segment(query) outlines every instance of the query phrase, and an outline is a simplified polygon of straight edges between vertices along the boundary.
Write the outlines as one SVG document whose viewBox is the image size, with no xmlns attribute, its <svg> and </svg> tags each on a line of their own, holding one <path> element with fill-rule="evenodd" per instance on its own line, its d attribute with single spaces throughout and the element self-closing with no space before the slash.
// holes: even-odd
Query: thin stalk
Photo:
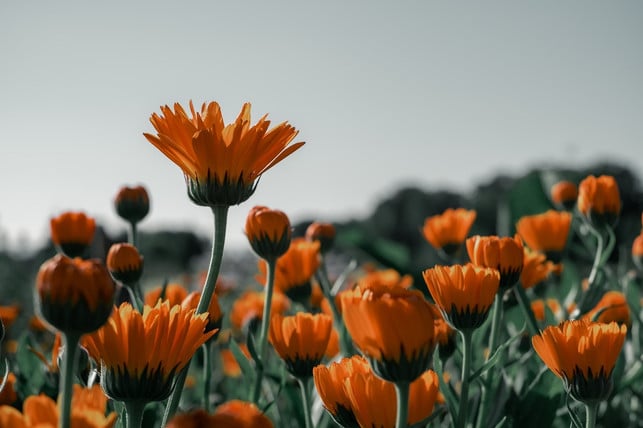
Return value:
<svg viewBox="0 0 643 428">
<path fill-rule="evenodd" d="M 491 356 L 495 350 L 498 345 L 500 334 L 504 309 L 503 300 L 503 294 L 499 291 L 495 296 L 494 312 L 492 320 L 490 337 L 489 348 L 489 356 Z"/>
<path fill-rule="evenodd" d="M 410 382 L 401 382 L 399 383 L 395 383 L 397 409 L 396 418 L 396 428 L 407 428 L 408 414 L 409 400 Z"/>
<path fill-rule="evenodd" d="M 64 349 L 62 360 L 62 376 L 60 386 L 60 392 L 62 399 L 61 408 L 59 418 L 59 428 L 70 428 L 71 424 L 71 403 L 73 391 L 74 377 L 76 366 L 78 345 L 80 338 L 80 334 L 74 333 L 62 333 Z"/>
<path fill-rule="evenodd" d="M 331 286 L 325 262 L 325 258 L 322 258 L 319 269 L 317 273 L 317 278 L 321 286 L 322 291 L 329 304 L 333 315 L 334 325 L 338 332 L 340 341 L 341 353 L 344 356 L 348 356 L 353 354 L 353 349 L 351 339 L 345 326 L 341 315 L 336 304 L 335 299 L 331 291 Z"/>
<path fill-rule="evenodd" d="M 138 242 L 138 238 L 137 223 L 135 222 L 130 222 L 130 227 L 128 230 L 128 243 L 129 243 L 135 247 L 137 247 Z"/>
<path fill-rule="evenodd" d="M 127 424 L 126 425 L 127 428 L 141 428 L 142 426 L 143 416 L 146 403 L 138 401 L 126 401 L 124 403 L 126 410 L 127 415 L 126 420 Z"/>
<path fill-rule="evenodd" d="M 473 330 L 464 330 L 460 332 L 463 340 L 463 346 L 462 353 L 463 351 L 462 369 L 461 382 L 462 382 L 460 399 L 457 423 L 456 424 L 456 428 L 464 428 L 466 425 L 468 413 L 468 399 L 470 382 L 469 381 L 472 359 L 472 338 Z"/>
<path fill-rule="evenodd" d="M 212 341 L 208 341 L 202 345 L 204 366 L 203 364 L 203 407 L 206 413 L 210 413 L 210 393 L 212 373 Z"/>
<path fill-rule="evenodd" d="M 264 307 L 263 311 L 261 327 L 257 351 L 259 359 L 256 363 L 257 371 L 251 398 L 252 402 L 257 404 L 260 397 L 261 387 L 263 379 L 263 369 L 266 358 L 266 345 L 271 314 L 271 309 L 272 297 L 274 289 L 274 282 L 276 263 L 276 259 L 266 260 L 267 264 L 267 275 L 265 287 Z"/>
<path fill-rule="evenodd" d="M 297 378 L 301 391 L 302 396 L 302 400 L 304 409 L 305 425 L 306 428 L 313 428 L 311 413 L 311 399 L 309 389 L 308 391 L 309 378 Z"/>
<path fill-rule="evenodd" d="M 197 307 L 196 314 L 200 314 L 207 311 L 214 292 L 222 260 L 224 247 L 227 221 L 228 209 L 227 205 L 212 207 L 214 221 L 213 242 L 208 272 L 205 283 L 202 290 L 200 299 Z M 177 376 L 175 387 L 168 401 L 163 418 L 162 426 L 165 426 L 177 410 L 189 368 L 190 361 L 185 367 Z"/>
<path fill-rule="evenodd" d="M 598 403 L 593 403 L 591 404 L 587 404 L 585 405 L 586 409 L 586 421 L 585 428 L 595 428 L 596 424 L 597 415 L 598 407 Z"/>
<path fill-rule="evenodd" d="M 596 278 L 601 262 L 604 244 L 604 240 L 602 234 L 597 230 L 593 227 L 591 225 L 589 229 L 596 238 L 597 242 L 597 246 L 594 260 L 590 274 L 588 280 L 589 287 L 592 286 Z"/>
<path fill-rule="evenodd" d="M 529 300 L 524 289 L 520 283 L 514 286 L 514 293 L 517 300 L 524 314 L 527 321 L 527 327 L 531 336 L 533 336 L 539 333 L 539 328 L 538 323 L 533 312 L 529 303 Z"/>
</svg>

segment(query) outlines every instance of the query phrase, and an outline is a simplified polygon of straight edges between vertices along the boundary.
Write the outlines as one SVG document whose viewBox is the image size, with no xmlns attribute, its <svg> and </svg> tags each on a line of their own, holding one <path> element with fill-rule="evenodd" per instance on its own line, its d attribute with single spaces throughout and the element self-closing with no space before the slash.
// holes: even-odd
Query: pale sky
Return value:
<svg viewBox="0 0 643 428">
<path fill-rule="evenodd" d="M 219 101 L 226 121 L 234 120 L 244 102 L 252 102 L 254 119 L 267 112 L 274 123 L 288 121 L 301 131 L 296 141 L 307 141 L 305 146 L 264 175 L 253 198 L 230 210 L 227 239 L 230 247 L 244 248 L 243 222 L 252 205 L 265 205 L 285 211 L 293 222 L 312 216 L 326 222 L 362 216 L 401 185 L 414 184 L 427 190 L 446 188 L 465 191 L 501 172 L 517 174 L 535 165 L 583 166 L 600 159 L 616 160 L 643 174 L 643 1 L 486 1 L 482 2 L 414 1 L 129 1 L 125 2 L 1 0 L 0 5 L 0 197 L 0 227 L 11 244 L 23 235 L 35 246 L 46 240 L 49 218 L 66 210 L 83 210 L 112 231 L 125 227 L 112 209 L 112 198 L 121 185 L 145 184 L 152 197 L 152 212 L 140 227 L 142 231 L 165 227 L 192 228 L 209 237 L 212 229 L 210 210 L 190 203 L 180 170 L 144 139 L 143 132 L 154 132 L 148 117 L 163 104 Z"/>
</svg>

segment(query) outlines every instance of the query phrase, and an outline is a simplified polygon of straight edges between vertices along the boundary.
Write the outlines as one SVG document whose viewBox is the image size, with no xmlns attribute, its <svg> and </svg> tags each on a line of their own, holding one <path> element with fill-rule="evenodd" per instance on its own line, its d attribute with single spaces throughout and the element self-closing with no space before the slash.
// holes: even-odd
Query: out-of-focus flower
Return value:
<svg viewBox="0 0 643 428">
<path fill-rule="evenodd" d="M 220 329 L 222 325 L 223 316 L 217 295 L 213 294 L 207 311 L 208 315 L 208 322 L 205 331 L 207 332 Z M 201 296 L 201 292 L 195 291 L 187 295 L 187 297 L 181 302 L 181 306 L 185 309 L 188 310 L 192 309 L 196 311 Z M 216 339 L 216 335 L 211 339 Z"/>
<path fill-rule="evenodd" d="M 601 227 L 606 224 L 613 225 L 620 214 L 621 208 L 621 200 L 618 185 L 614 177 L 606 175 L 597 177 L 590 175 L 580 182 L 579 191 L 577 203 L 578 209 L 585 218 L 596 227 Z"/>
<path fill-rule="evenodd" d="M 249 242 L 254 252 L 263 259 L 273 261 L 280 257 L 288 250 L 291 240 L 291 226 L 288 216 L 283 212 L 278 210 L 270 209 L 264 206 L 255 206 L 250 211 L 247 217 L 245 227 L 245 232 Z"/>
<path fill-rule="evenodd" d="M 0 392 L 0 405 L 11 405 L 15 403 L 18 398 L 14 386 L 16 382 L 16 377 L 13 372 L 9 372 L 7 376 L 6 382 L 4 386 Z M 0 426 L 4 426 L 1 423 Z"/>
<path fill-rule="evenodd" d="M 523 266 L 523 261 L 524 255 L 522 242 L 518 234 L 513 238 L 507 237 L 489 236 L 483 237 L 477 235 L 466 240 L 466 245 L 469 257 L 473 264 L 483 267 L 492 268 L 498 270 L 500 274 L 500 280 L 499 289 L 502 293 L 515 285 L 519 279 Z"/>
<path fill-rule="evenodd" d="M 570 320 L 555 326 L 550 326 L 540 333 L 532 338 L 533 347 L 543 361 L 557 376 L 561 378 L 569 394 L 575 399 L 584 403 L 593 403 L 606 399 L 611 393 L 613 386 L 612 374 L 616 361 L 624 343 L 627 330 L 625 325 L 620 326 L 615 322 L 607 324 L 590 322 L 586 320 Z"/>
<path fill-rule="evenodd" d="M 131 223 L 137 223 L 144 219 L 148 215 L 150 208 L 150 202 L 148 193 L 144 186 L 129 187 L 125 186 L 120 188 L 114 200 L 114 205 L 118 215 L 125 220 Z"/>
<path fill-rule="evenodd" d="M 171 419 L 166 426 L 166 428 L 206 428 L 215 427 L 238 428 L 272 428 L 273 425 L 270 419 L 262 413 L 254 404 L 240 401 L 241 400 L 233 400 L 223 404 L 216 410 L 215 414 L 208 414 L 204 409 L 198 409 L 183 413 L 178 414 Z"/>
<path fill-rule="evenodd" d="M 204 103 L 198 113 L 190 103 L 190 112 L 189 116 L 180 104 L 175 103 L 173 111 L 168 105 L 161 107 L 161 115 L 153 113 L 150 120 L 157 132 L 157 136 L 145 132 L 144 136 L 183 171 L 191 200 L 197 204 L 205 206 L 237 205 L 246 200 L 254 193 L 259 177 L 265 172 L 305 144 L 301 142 L 290 145 L 298 131 L 285 121 L 270 129 L 270 122 L 265 114 L 256 124 L 251 126 L 250 103 L 244 104 L 238 118 L 232 123 L 225 125 L 219 104 L 215 102 Z"/>
<path fill-rule="evenodd" d="M 426 240 L 435 248 L 443 251 L 448 255 L 454 255 L 464 242 L 469 231 L 476 218 L 477 214 L 475 210 L 467 210 L 463 208 L 459 208 L 455 209 L 449 208 L 441 214 L 432 216 L 425 219 L 423 230 L 423 234 Z"/>
<path fill-rule="evenodd" d="M 560 181 L 552 186 L 550 193 L 552 202 L 558 207 L 565 210 L 570 211 L 574 208 L 578 195 L 578 188 L 575 183 L 568 181 Z"/>
<path fill-rule="evenodd" d="M 334 245 L 336 234 L 336 229 L 334 225 L 327 223 L 313 222 L 308 227 L 305 234 L 306 239 L 312 242 L 319 241 L 320 245 L 320 251 L 322 255 L 327 253 Z"/>
<path fill-rule="evenodd" d="M 104 324 L 109 316 L 113 307 L 116 290 L 115 284 L 106 268 L 97 260 L 83 260 L 79 258 L 71 259 L 63 255 L 59 254 L 41 264 L 36 280 L 36 309 L 45 321 L 62 332 L 72 332 L 80 334 L 92 332 Z"/>
<path fill-rule="evenodd" d="M 240 297 L 236 299 L 232 306 L 230 313 L 230 319 L 232 327 L 237 330 L 241 330 L 250 321 L 256 319 L 261 319 L 263 315 L 265 297 L 264 292 L 246 291 Z M 290 302 L 286 296 L 280 293 L 273 293 L 271 305 L 271 319 L 276 314 L 282 314 L 288 310 L 290 306 Z"/>
<path fill-rule="evenodd" d="M 50 220 L 50 230 L 52 242 L 61 252 L 69 257 L 80 257 L 90 245 L 94 236 L 96 226 L 94 218 L 88 216 L 82 212 L 65 212 Z"/>
<path fill-rule="evenodd" d="M 556 264 L 546 259 L 545 255 L 536 251 L 531 251 L 527 248 L 524 248 L 524 256 L 523 269 L 520 276 L 521 286 L 526 289 L 531 288 L 539 284 L 547 278 L 551 273 L 560 274 L 562 271 L 562 264 Z"/>
<path fill-rule="evenodd" d="M 40 317 L 37 315 L 35 315 L 30 318 L 29 323 L 29 328 L 36 332 L 41 332 L 48 331 L 47 325 L 46 325 L 44 320 Z"/>
<path fill-rule="evenodd" d="M 136 283 L 140 278 L 143 272 L 143 258 L 139 253 L 136 247 L 128 243 L 116 243 L 111 246 L 108 252 L 106 263 L 109 271 L 114 279 L 128 285 Z"/>
<path fill-rule="evenodd" d="M 549 259 L 558 260 L 554 255 L 559 255 L 566 246 L 572 219 L 571 213 L 564 211 L 549 210 L 544 213 L 522 217 L 516 224 L 516 229 L 518 233 L 530 249 L 546 253 Z"/>
<path fill-rule="evenodd" d="M 611 290 L 606 292 L 595 306 L 595 307 L 582 317 L 590 321 L 605 323 L 608 323 L 613 321 L 627 326 L 631 326 L 631 312 L 625 296 L 622 292 Z"/>
<path fill-rule="evenodd" d="M 187 297 L 189 292 L 183 285 L 175 283 L 171 283 L 166 286 L 163 301 L 168 300 L 171 306 L 180 305 Z M 145 295 L 144 304 L 150 306 L 155 306 L 163 293 L 163 286 L 158 286 L 148 291 Z"/>
<path fill-rule="evenodd" d="M 546 306 L 553 314 L 557 320 L 560 318 L 561 310 L 560 304 L 557 299 L 549 298 L 545 300 L 541 299 L 532 300 L 531 305 L 531 309 L 536 319 L 541 322 L 545 321 L 546 317 Z"/>
<path fill-rule="evenodd" d="M 382 270 L 377 270 L 369 271 L 363 276 L 357 280 L 357 284 L 363 289 L 366 289 L 374 287 L 382 286 L 390 288 L 395 287 L 400 287 L 406 289 L 410 288 L 413 283 L 413 277 L 410 275 L 402 275 L 394 269 L 386 269 Z"/>
<path fill-rule="evenodd" d="M 240 366 L 233 353 L 229 348 L 224 348 L 226 349 L 222 349 L 220 353 L 222 361 L 222 368 L 223 372 L 226 376 L 233 377 L 237 377 L 241 376 L 242 372 Z M 251 358 L 247 345 L 244 343 L 240 343 L 239 347 L 245 356 L 249 359 Z"/>
<path fill-rule="evenodd" d="M 635 264 L 639 269 L 643 271 L 643 231 L 634 239 L 631 251 L 633 260 Z"/>
<path fill-rule="evenodd" d="M 20 312 L 20 306 L 16 305 L 10 305 L 6 306 L 0 306 L 0 320 L 6 329 L 10 328 L 10 327 L 17 318 Z M 2 339 L 0 336 L 0 342 Z"/>
</svg>

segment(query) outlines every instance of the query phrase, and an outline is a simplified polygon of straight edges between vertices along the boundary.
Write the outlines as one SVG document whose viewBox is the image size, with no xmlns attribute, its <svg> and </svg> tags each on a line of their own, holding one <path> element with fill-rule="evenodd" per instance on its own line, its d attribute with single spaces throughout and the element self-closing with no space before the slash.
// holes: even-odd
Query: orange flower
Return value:
<svg viewBox="0 0 643 428">
<path fill-rule="evenodd" d="M 242 372 L 239 364 L 231 350 L 227 348 L 221 350 L 220 354 L 221 356 L 223 373 L 227 376 L 232 377 L 236 377 L 241 376 Z M 251 358 L 247 345 L 244 343 L 240 343 L 239 347 L 245 356 L 249 359 Z"/>
<path fill-rule="evenodd" d="M 190 118 L 178 102 L 174 104 L 174 111 L 167 105 L 161 107 L 161 115 L 153 113 L 150 120 L 157 132 L 156 136 L 145 133 L 144 136 L 183 171 L 186 181 L 190 198 L 198 205 L 212 206 L 223 205 L 236 205 L 246 200 L 254 193 L 258 179 L 262 174 L 305 144 L 301 142 L 288 146 L 299 132 L 285 121 L 269 130 L 270 124 L 265 114 L 255 125 L 251 126 L 250 104 L 246 102 L 234 123 L 224 125 L 222 114 L 218 103 L 212 102 L 202 105 L 200 112 L 196 112 L 193 105 L 190 101 Z"/>
<path fill-rule="evenodd" d="M 477 235 L 466 240 L 466 245 L 469 257 L 472 263 L 479 266 L 497 269 L 500 274 L 500 279 L 499 290 L 504 291 L 515 285 L 519 279 L 523 266 L 523 245 L 518 235 L 513 238 L 507 237 L 490 236 L 482 237 Z"/>
<path fill-rule="evenodd" d="M 546 312 L 545 305 L 550 309 L 554 316 L 558 318 L 560 314 L 561 307 L 557 299 L 549 298 L 545 300 L 539 299 L 532 301 L 531 305 L 531 309 L 536 319 L 541 322 L 545 321 L 546 317 Z"/>
<path fill-rule="evenodd" d="M 555 264 L 552 262 L 547 260 L 545 255 L 536 251 L 530 251 L 526 248 L 524 248 L 524 256 L 523 269 L 520 278 L 521 284 L 523 288 L 527 289 L 539 284 L 547 278 L 550 273 L 560 274 L 562 271 L 562 264 Z"/>
<path fill-rule="evenodd" d="M 9 306 L 0 306 L 0 319 L 6 330 L 11 326 L 18 316 L 21 308 L 17 305 L 11 305 Z M 1 341 L 1 336 L 0 339 Z"/>
<path fill-rule="evenodd" d="M 279 292 L 286 294 L 291 300 L 308 304 L 312 290 L 312 286 L 311 281 L 313 277 L 320 265 L 319 242 L 309 242 L 302 238 L 293 239 L 289 248 L 277 261 L 275 269 L 274 288 Z M 256 278 L 258 282 L 265 285 L 267 272 L 267 264 L 265 260 L 260 260 L 258 265 L 260 272 Z"/>
<path fill-rule="evenodd" d="M 147 190 L 142 186 L 129 187 L 125 186 L 118 191 L 114 201 L 114 205 L 118 215 L 125 220 L 131 223 L 137 223 L 146 217 L 149 212 L 150 206 L 149 196 Z"/>
<path fill-rule="evenodd" d="M 163 300 L 168 300 L 171 306 L 179 305 L 188 297 L 188 290 L 180 284 L 172 283 L 167 285 Z M 144 303 L 149 306 L 155 306 L 160 298 L 163 290 L 162 285 L 154 288 L 146 293 Z"/>
<path fill-rule="evenodd" d="M 42 264 L 36 277 L 36 287 L 37 309 L 44 320 L 57 329 L 64 332 L 88 333 L 97 329 L 106 322 L 114 303 L 116 288 L 106 268 L 97 260 L 72 259 L 59 254 L 50 259 Z"/>
<path fill-rule="evenodd" d="M 94 218 L 88 216 L 82 212 L 65 212 L 50 220 L 51 236 L 52 242 L 58 247 L 60 251 L 70 257 L 76 257 L 82 255 L 92 242 L 96 226 Z"/>
<path fill-rule="evenodd" d="M 275 260 L 281 256 L 288 250 L 291 240 L 291 227 L 290 222 L 286 214 L 281 211 L 270 209 L 264 206 L 255 206 L 250 211 L 247 217 L 245 227 L 245 233 L 254 252 L 260 257 L 267 260 Z"/>
<path fill-rule="evenodd" d="M 639 269 L 643 270 L 643 231 L 634 239 L 632 246 L 632 251 L 631 249 L 633 260 L 634 262 Z"/>
<path fill-rule="evenodd" d="M 240 297 L 236 299 L 232 306 L 230 317 L 231 324 L 235 329 L 240 330 L 249 322 L 254 319 L 261 319 L 263 315 L 265 297 L 264 292 L 246 291 Z M 290 306 L 290 302 L 286 296 L 280 293 L 273 293 L 271 305 L 271 318 L 276 314 L 282 314 L 288 310 Z"/>
<path fill-rule="evenodd" d="M 124 303 L 113 311 L 107 324 L 93 334 L 85 336 L 82 342 L 90 355 L 101 367 L 101 383 L 106 393 L 113 399 L 119 401 L 137 400 L 141 402 L 160 401 L 168 397 L 172 390 L 175 375 L 189 362 L 196 349 L 214 335 L 216 331 L 204 332 L 208 322 L 208 313 L 196 315 L 193 310 L 187 310 L 178 305 L 170 306 L 169 302 L 163 301 L 153 307 L 145 306 L 142 314 L 137 311 L 128 303 Z"/>
<path fill-rule="evenodd" d="M 221 329 L 223 316 L 217 295 L 213 294 L 207 311 L 208 315 L 208 323 L 205 331 L 208 332 L 213 330 L 217 330 Z M 186 310 L 192 309 L 196 311 L 202 293 L 198 291 L 194 291 L 187 295 L 187 297 L 181 302 L 181 306 Z M 216 338 L 216 334 L 215 336 L 212 338 Z"/>
<path fill-rule="evenodd" d="M 35 331 L 36 332 L 41 332 L 48 331 L 47 326 L 43 320 L 39 316 L 35 315 L 30 318 L 29 323 L 29 328 Z"/>
<path fill-rule="evenodd" d="M 336 356 L 340 353 L 339 336 L 337 329 L 333 328 L 330 335 L 329 341 L 327 347 L 325 351 L 325 356 L 330 359 L 334 358 Z"/>
<path fill-rule="evenodd" d="M 4 386 L 0 391 L 0 405 L 11 405 L 15 403 L 18 398 L 14 386 L 16 382 L 16 377 L 13 372 L 9 372 L 7 376 L 6 382 Z M 0 423 L 0 427 L 5 426 Z"/>
<path fill-rule="evenodd" d="M 578 188 L 575 183 L 568 181 L 561 181 L 552 186 L 551 191 L 551 198 L 552 202 L 558 206 L 567 210 L 572 210 L 576 202 L 578 195 Z"/>
<path fill-rule="evenodd" d="M 411 382 L 420 376 L 430 364 L 435 346 L 434 319 L 430 303 L 425 300 L 421 292 L 408 290 L 398 287 L 391 288 L 380 285 L 365 289 L 359 286 L 353 290 L 344 292 L 341 296 L 343 318 L 347 329 L 356 345 L 368 359 L 377 375 L 392 382 Z"/>
<path fill-rule="evenodd" d="M 323 314 L 314 314 L 299 312 L 292 316 L 284 317 L 278 313 L 272 318 L 269 328 L 269 340 L 277 353 L 285 362 L 290 373 L 299 378 L 311 377 L 313 368 L 320 363 L 328 345 L 333 324 L 331 316 Z"/>
<path fill-rule="evenodd" d="M 571 224 L 572 216 L 570 212 L 561 212 L 549 209 L 546 213 L 522 217 L 516 224 L 516 229 L 518 233 L 527 245 L 534 251 L 548 252 L 560 252 L 565 248 L 567 241 Z"/>
<path fill-rule="evenodd" d="M 245 402 L 238 400 L 231 400 L 219 406 L 213 416 L 209 414 L 202 409 L 193 410 L 193 411 L 176 415 L 168 423 L 166 428 L 193 428 L 216 427 L 239 428 L 273 428 L 271 420 L 260 411 L 254 404 Z"/>
<path fill-rule="evenodd" d="M 423 276 L 429 292 L 445 317 L 453 327 L 461 331 L 478 328 L 485 320 L 492 305 L 499 286 L 500 276 L 497 270 L 489 268 L 481 268 L 470 263 L 465 265 L 439 266 L 423 271 Z"/>
<path fill-rule="evenodd" d="M 607 324 L 590 322 L 586 320 L 570 320 L 555 326 L 549 326 L 539 335 L 533 336 L 532 341 L 534 349 L 549 369 L 562 379 L 568 392 L 577 400 L 583 402 L 594 402 L 606 399 L 611 392 L 613 384 L 611 375 L 624 342 L 627 330 L 625 325 L 620 326 L 614 322 Z"/>
<path fill-rule="evenodd" d="M 629 326 L 631 325 L 631 319 L 630 310 L 625 295 L 621 292 L 612 290 L 605 293 L 595 307 L 582 317 L 590 321 L 594 321 L 604 323 L 615 322 Z"/>
<path fill-rule="evenodd" d="M 335 226 L 329 223 L 312 222 L 306 230 L 305 236 L 307 240 L 312 242 L 319 241 L 320 243 L 320 252 L 323 254 L 327 253 L 332 247 L 334 243 L 336 235 L 336 231 Z"/>
<path fill-rule="evenodd" d="M 603 175 L 597 178 L 591 175 L 582 180 L 579 186 L 579 192 L 577 204 L 579 210 L 589 221 L 595 225 L 608 224 L 613 224 L 620 213 L 621 207 L 620 193 L 616 180 L 611 176 Z"/>
<path fill-rule="evenodd" d="M 139 253 L 136 247 L 127 243 L 118 243 L 112 245 L 109 250 L 106 261 L 108 270 L 114 279 L 128 285 L 136 283 L 140 278 L 143 272 L 143 258 Z"/>
<path fill-rule="evenodd" d="M 390 288 L 395 287 L 400 287 L 406 289 L 410 288 L 413 283 L 413 277 L 407 274 L 402 276 L 399 272 L 393 269 L 386 269 L 384 270 L 375 270 L 367 272 L 364 276 L 358 279 L 358 284 L 362 289 L 366 289 L 379 286 L 382 286 Z"/>
<path fill-rule="evenodd" d="M 475 210 L 467 210 L 463 208 L 452 209 L 450 207 L 441 214 L 429 217 L 425 219 L 423 230 L 423 234 L 426 240 L 436 249 L 445 251 L 446 254 L 453 255 L 458 250 L 465 239 L 475 219 L 477 214 Z"/>
</svg>

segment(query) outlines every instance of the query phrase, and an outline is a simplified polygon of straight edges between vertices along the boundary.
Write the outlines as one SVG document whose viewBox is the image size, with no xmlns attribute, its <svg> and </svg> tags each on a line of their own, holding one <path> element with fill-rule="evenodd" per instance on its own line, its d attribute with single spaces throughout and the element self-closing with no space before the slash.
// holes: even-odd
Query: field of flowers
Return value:
<svg viewBox="0 0 643 428">
<path fill-rule="evenodd" d="M 643 362 L 641 358 L 641 290 L 643 275 L 643 213 L 636 213 L 638 236 L 621 237 L 615 232 L 624 211 L 618 179 L 607 174 L 555 181 L 547 189 L 544 209 L 516 217 L 498 214 L 497 234 L 472 234 L 480 213 L 468 206 L 453 206 L 423 219 L 415 234 L 438 259 L 412 272 L 402 272 L 382 263 L 400 248 L 345 236 L 336 225 L 314 220 L 301 235 L 295 235 L 288 215 L 278 209 L 251 204 L 260 176 L 272 167 L 287 168 L 287 156 L 306 146 L 296 141 L 298 130 L 286 122 L 273 126 L 265 115 L 253 124 L 247 103 L 233 123 L 224 124 L 219 104 L 211 102 L 200 107 L 164 106 L 149 119 L 157 133 L 143 136 L 183 171 L 189 198 L 198 206 L 210 208 L 214 222 L 208 272 L 190 283 L 145 287 L 144 255 L 140 250 L 139 224 L 149 215 L 150 196 L 144 186 L 122 187 L 114 199 L 114 208 L 129 230 L 126 241 L 113 244 L 103 259 L 87 257 L 97 229 L 96 220 L 82 212 L 64 212 L 51 219 L 51 239 L 58 253 L 40 265 L 32 289 L 36 306 L 28 328 L 3 342 L 0 364 L 0 428 L 197 427 L 494 427 L 643 427 Z M 230 283 L 220 276 L 229 207 L 248 204 L 245 234 L 255 257 L 254 286 Z M 0 301 L 1 342 L 20 309 Z M 336 257 L 339 243 L 353 242 L 367 258 Z M 518 190 L 522 202 L 537 196 Z M 401 230 L 404 219 L 393 218 L 394 227 Z"/>
</svg>

